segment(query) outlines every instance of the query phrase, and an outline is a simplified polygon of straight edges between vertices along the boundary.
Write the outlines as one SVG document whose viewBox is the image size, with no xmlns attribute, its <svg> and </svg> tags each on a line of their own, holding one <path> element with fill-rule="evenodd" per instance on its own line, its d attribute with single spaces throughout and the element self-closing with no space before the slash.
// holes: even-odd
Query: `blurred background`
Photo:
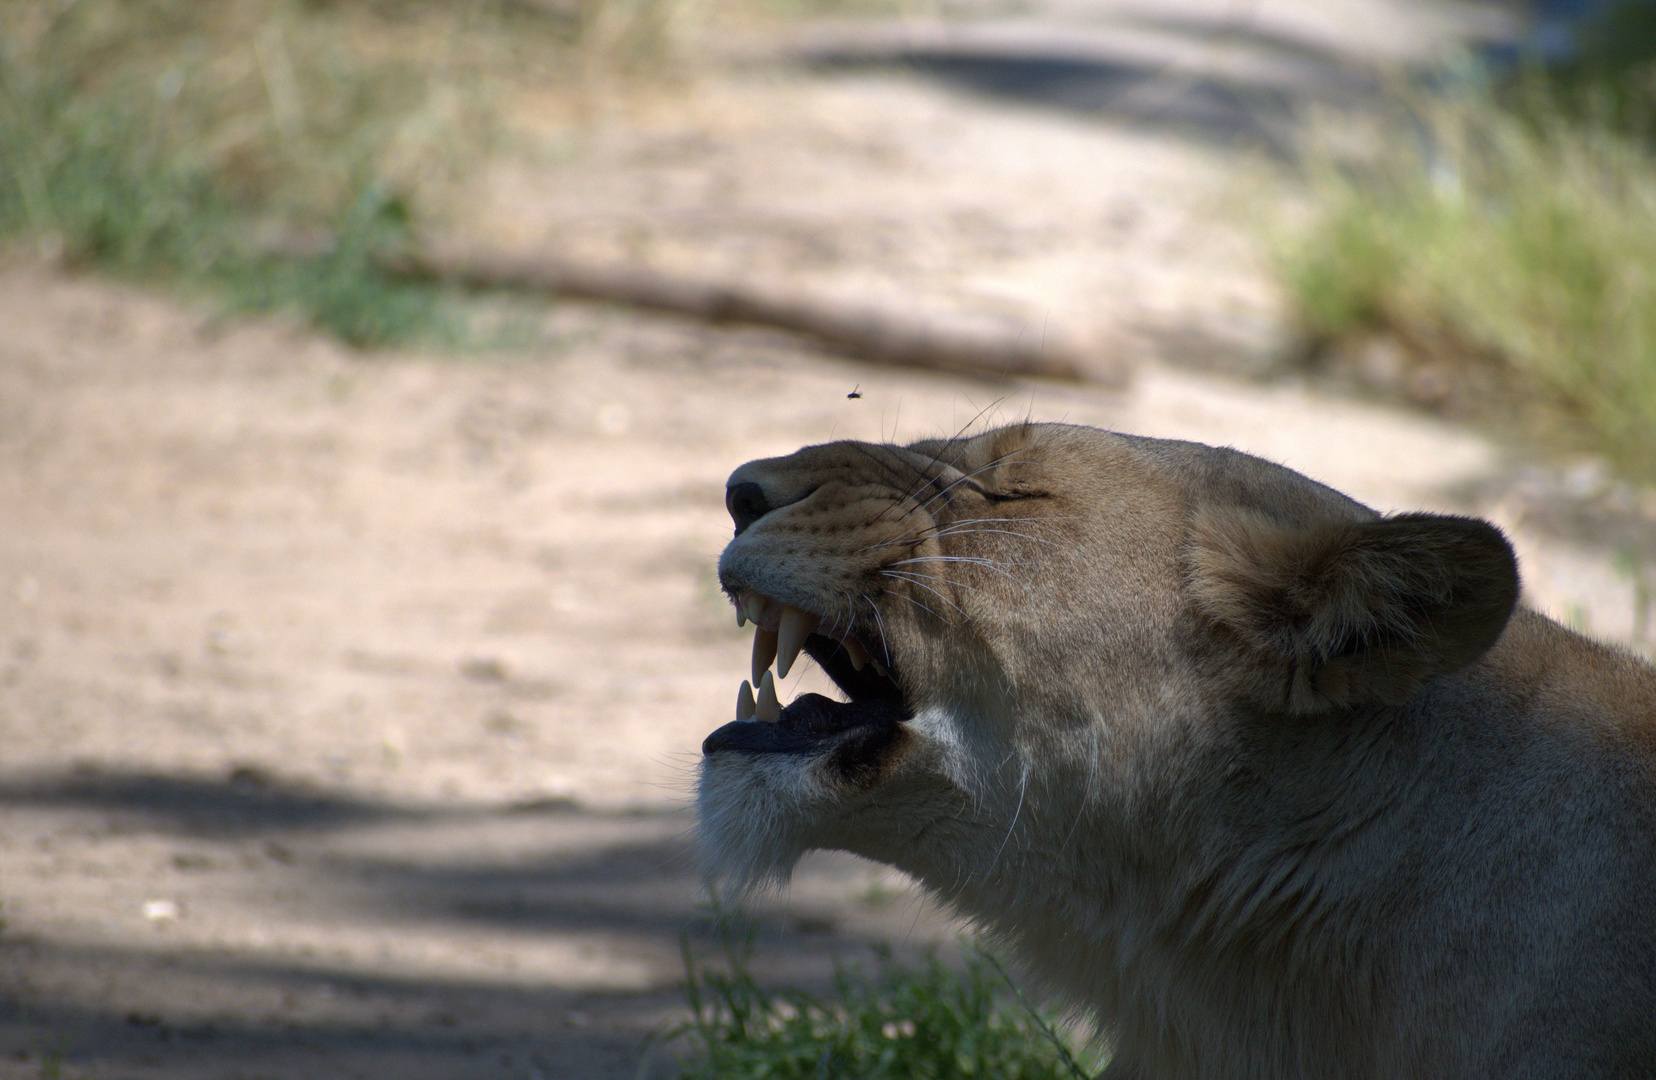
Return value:
<svg viewBox="0 0 1656 1080">
<path fill-rule="evenodd" d="M 722 481 L 738 463 L 835 437 L 910 440 L 1031 416 L 1235 446 L 1285 463 L 1380 507 L 1481 513 L 1509 530 L 1524 559 L 1527 602 L 1600 639 L 1656 651 L 1656 5 L 1346 0 L 0 0 L 0 1014 L 0 1078 L 626 1077 L 697 1068 L 693 1039 L 650 1050 L 646 1039 L 687 1017 L 681 949 L 719 951 L 718 925 L 699 883 L 687 812 L 702 736 L 729 719 L 749 651 L 713 571 L 728 532 Z M 979 976 L 947 921 L 893 873 L 847 858 L 811 858 L 791 893 L 749 911 L 754 979 L 832 994 L 835 965 L 945 962 Z M 893 1054 L 915 1035 L 874 1003 L 869 1039 Z M 799 1076 L 828 1061 L 804 1036 Z M 1013 1002 L 1007 1031 L 1040 1042 Z M 904 983 L 932 1005 L 955 991 Z"/>
</svg>

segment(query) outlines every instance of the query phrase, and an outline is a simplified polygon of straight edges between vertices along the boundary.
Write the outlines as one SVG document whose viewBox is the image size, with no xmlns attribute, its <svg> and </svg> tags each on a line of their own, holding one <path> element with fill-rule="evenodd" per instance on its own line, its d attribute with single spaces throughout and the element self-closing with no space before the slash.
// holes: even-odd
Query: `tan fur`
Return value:
<svg viewBox="0 0 1656 1080">
<path fill-rule="evenodd" d="M 1268 1078 L 1627 1078 L 1656 1076 L 1656 671 L 1519 608 L 1513 553 L 1493 526 L 1464 517 L 1382 516 L 1295 473 L 1236 452 L 1058 425 L 1024 425 L 906 447 L 841 442 L 743 466 L 731 479 L 764 499 L 720 561 L 726 589 L 757 591 L 824 618 L 824 628 L 880 634 L 914 714 L 877 758 L 836 770 L 829 754 L 707 753 L 701 779 L 702 837 L 712 873 L 743 889 L 779 883 L 809 848 L 848 849 L 902 868 L 1012 948 L 1048 988 L 1099 1017 L 1116 1045 L 1112 1080 Z"/>
</svg>

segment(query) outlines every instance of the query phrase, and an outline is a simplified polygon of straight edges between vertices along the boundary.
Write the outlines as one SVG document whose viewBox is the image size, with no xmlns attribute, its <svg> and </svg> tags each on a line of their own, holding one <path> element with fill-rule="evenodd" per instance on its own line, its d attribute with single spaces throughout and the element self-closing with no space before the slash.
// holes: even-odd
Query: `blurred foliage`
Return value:
<svg viewBox="0 0 1656 1080">
<path fill-rule="evenodd" d="M 108 172 L 119 155 L 131 156 L 134 176 L 163 168 L 208 177 L 222 200 L 240 207 L 326 215 L 349 201 L 368 173 L 393 186 L 430 181 L 461 166 L 479 147 L 466 136 L 487 129 L 487 116 L 459 41 L 451 33 L 454 15 L 435 20 L 386 19 L 350 5 L 317 6 L 273 0 L 205 4 L 181 0 L 76 0 L 48 4 L 0 0 L 0 53 L 7 120 L 14 137 L 26 129 L 48 145 L 37 157 L 60 159 L 96 145 Z"/>
<path fill-rule="evenodd" d="M 546 0 L 230 0 L 221 4 L 187 0 L 0 0 L 0 233 L 72 264 L 221 287 L 239 308 L 292 308 L 357 345 L 388 342 L 453 328 L 438 289 L 387 277 L 375 256 L 406 242 L 420 210 L 454 197 L 500 134 L 492 103 L 510 89 L 533 83 L 563 88 L 633 68 L 663 54 L 666 16 L 681 0 Z"/>
<path fill-rule="evenodd" d="M 1656 480 L 1656 161 L 1646 120 L 1656 99 L 1650 56 L 1656 20 L 1639 4 L 1644 43 L 1615 54 L 1590 53 L 1559 70 L 1531 69 L 1482 88 L 1413 99 L 1369 146 L 1335 153 L 1326 139 L 1311 169 L 1315 212 L 1279 252 L 1279 266 L 1310 342 L 1313 363 L 1338 355 L 1342 341 L 1388 334 L 1415 361 L 1437 364 L 1466 386 L 1499 390 L 1461 395 L 1490 420 L 1524 419 L 1523 432 L 1605 455 L 1629 476 Z"/>
<path fill-rule="evenodd" d="M 1506 105 L 1542 120 L 1559 113 L 1651 143 L 1656 137 L 1656 5 L 1647 0 L 1607 4 L 1581 18 L 1572 28 L 1573 48 L 1566 58 L 1525 63 L 1497 82 Z"/>
</svg>

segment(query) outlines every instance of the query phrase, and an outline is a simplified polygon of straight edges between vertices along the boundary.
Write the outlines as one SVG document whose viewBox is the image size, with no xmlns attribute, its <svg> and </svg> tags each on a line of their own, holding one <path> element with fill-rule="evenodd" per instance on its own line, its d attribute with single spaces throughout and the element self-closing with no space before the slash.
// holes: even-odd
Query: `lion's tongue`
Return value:
<svg viewBox="0 0 1656 1080">
<path fill-rule="evenodd" d="M 806 693 L 798 696 L 781 713 L 776 724 L 785 731 L 810 737 L 830 735 L 853 726 L 861 720 L 866 710 L 853 703 L 840 703 L 817 693 Z"/>
</svg>

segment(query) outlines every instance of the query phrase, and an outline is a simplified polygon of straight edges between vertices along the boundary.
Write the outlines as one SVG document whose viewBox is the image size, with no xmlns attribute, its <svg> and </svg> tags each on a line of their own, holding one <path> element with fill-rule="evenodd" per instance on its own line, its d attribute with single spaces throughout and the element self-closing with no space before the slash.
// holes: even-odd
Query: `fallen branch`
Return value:
<svg viewBox="0 0 1656 1080">
<path fill-rule="evenodd" d="M 1084 363 L 1081 351 L 1067 344 L 1042 341 L 1043 335 L 1000 322 L 969 323 L 963 319 L 922 321 L 872 309 L 838 305 L 821 299 L 775 293 L 740 285 L 693 280 L 635 267 L 579 265 L 549 258 L 425 253 L 390 260 L 384 267 L 397 274 L 476 288 L 503 288 L 630 305 L 694 317 L 716 323 L 748 323 L 808 335 L 837 350 L 870 362 L 999 377 L 1032 377 L 1110 383 L 1123 382 L 1122 372 L 1108 364 Z"/>
</svg>

